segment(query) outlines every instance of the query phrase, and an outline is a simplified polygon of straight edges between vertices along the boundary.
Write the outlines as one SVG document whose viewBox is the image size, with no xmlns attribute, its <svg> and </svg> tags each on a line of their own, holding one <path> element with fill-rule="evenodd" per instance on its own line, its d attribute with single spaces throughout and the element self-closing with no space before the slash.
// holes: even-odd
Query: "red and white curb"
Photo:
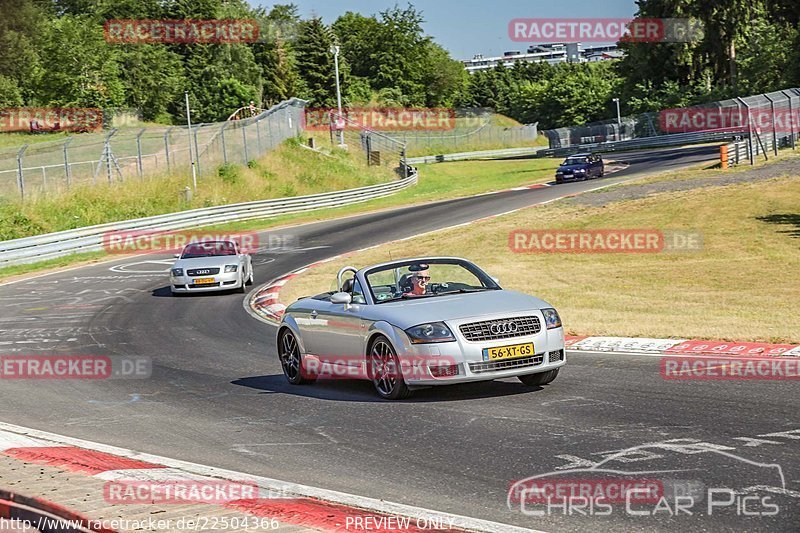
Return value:
<svg viewBox="0 0 800 533">
<path fill-rule="evenodd" d="M 372 530 L 389 531 L 401 530 L 413 532 L 434 529 L 496 533 L 529 533 L 537 531 L 495 522 L 435 511 L 427 509 L 262 477 L 139 452 L 0 422 L 0 453 L 30 463 L 46 465 L 108 481 L 148 482 L 157 483 L 180 481 L 232 482 L 258 486 L 259 497 L 226 502 L 223 507 L 261 517 L 274 518 L 280 522 L 328 531 L 359 531 L 358 524 L 372 524 Z"/>
<path fill-rule="evenodd" d="M 800 345 L 794 344 L 779 344 L 755 342 L 739 342 L 675 339 L 608 337 L 567 336 L 566 344 L 567 350 L 601 353 L 626 353 L 644 355 L 667 356 L 703 356 L 712 355 L 758 357 L 773 356 L 800 356 Z"/>
</svg>

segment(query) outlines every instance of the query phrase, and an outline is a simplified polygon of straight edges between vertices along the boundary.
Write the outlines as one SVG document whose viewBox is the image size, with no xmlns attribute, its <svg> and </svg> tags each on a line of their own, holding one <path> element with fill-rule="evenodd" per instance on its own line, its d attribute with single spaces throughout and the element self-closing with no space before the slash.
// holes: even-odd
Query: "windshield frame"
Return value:
<svg viewBox="0 0 800 533">
<path fill-rule="evenodd" d="M 582 165 L 589 164 L 589 156 L 580 156 L 581 162 L 568 162 L 573 159 L 577 159 L 579 157 L 571 156 L 565 159 L 561 166 L 567 166 Z"/>
<path fill-rule="evenodd" d="M 237 257 L 239 253 L 238 247 L 235 241 L 207 241 L 203 242 L 192 242 L 186 245 L 182 251 L 179 259 L 215 258 L 220 257 Z M 187 251 L 190 247 L 203 246 L 215 246 L 221 244 L 226 244 L 230 246 L 234 253 L 232 254 L 216 254 L 216 253 L 209 255 L 205 254 L 201 255 L 196 255 L 192 254 L 187 257 Z"/>
<path fill-rule="evenodd" d="M 393 298 L 388 300 L 378 301 L 376 297 L 369 279 L 369 276 L 378 272 L 390 271 L 395 270 L 415 264 L 422 263 L 430 265 L 453 265 L 460 266 L 475 276 L 483 284 L 483 288 L 487 290 L 502 290 L 498 283 L 482 269 L 470 261 L 461 258 L 449 257 L 432 257 L 428 258 L 417 258 L 376 265 L 362 270 L 359 274 L 363 281 L 362 287 L 367 287 L 365 293 L 369 298 L 371 304 L 377 305 L 395 302 L 411 301 L 417 298 L 421 300 L 430 298 L 426 296 L 421 296 L 414 298 Z M 449 294 L 460 294 L 454 291 L 441 293 L 435 296 L 445 296 Z"/>
</svg>

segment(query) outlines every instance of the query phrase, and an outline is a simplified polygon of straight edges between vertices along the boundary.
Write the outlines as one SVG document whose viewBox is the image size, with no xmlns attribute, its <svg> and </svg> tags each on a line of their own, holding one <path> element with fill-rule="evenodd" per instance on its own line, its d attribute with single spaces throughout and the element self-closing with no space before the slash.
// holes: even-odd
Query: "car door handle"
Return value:
<svg viewBox="0 0 800 533">
<path fill-rule="evenodd" d="M 317 317 L 318 313 L 316 310 L 313 310 L 310 314 L 310 315 L 312 319 Z"/>
</svg>

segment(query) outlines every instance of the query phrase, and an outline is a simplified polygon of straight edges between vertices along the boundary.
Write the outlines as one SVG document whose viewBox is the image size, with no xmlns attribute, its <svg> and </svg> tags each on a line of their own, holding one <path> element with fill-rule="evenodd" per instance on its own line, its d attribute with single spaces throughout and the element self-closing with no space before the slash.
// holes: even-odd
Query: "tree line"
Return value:
<svg viewBox="0 0 800 533">
<path fill-rule="evenodd" d="M 0 107 L 35 106 L 139 108 L 144 120 L 176 124 L 185 120 L 181 94 L 188 89 L 196 121 L 223 121 L 232 111 L 254 100 L 263 108 L 293 96 L 309 100 L 312 107 L 336 106 L 333 47 L 338 44 L 343 101 L 348 106 L 491 107 L 522 122 L 539 122 L 541 129 L 612 118 L 616 113 L 611 98 L 620 97 L 624 113 L 638 113 L 785 88 L 800 85 L 800 4 L 795 0 L 638 0 L 637 16 L 648 18 L 695 18 L 703 22 L 703 37 L 692 43 L 620 43 L 625 55 L 621 60 L 576 64 L 518 63 L 510 68 L 501 66 L 471 75 L 422 29 L 423 13 L 411 5 L 394 7 L 369 16 L 347 11 L 328 26 L 318 16 L 303 18 L 293 4 L 277 4 L 268 9 L 249 5 L 246 0 L 0 0 Z M 254 19 L 260 28 L 258 41 L 232 44 L 113 44 L 104 39 L 103 24 L 115 19 Z"/>
</svg>

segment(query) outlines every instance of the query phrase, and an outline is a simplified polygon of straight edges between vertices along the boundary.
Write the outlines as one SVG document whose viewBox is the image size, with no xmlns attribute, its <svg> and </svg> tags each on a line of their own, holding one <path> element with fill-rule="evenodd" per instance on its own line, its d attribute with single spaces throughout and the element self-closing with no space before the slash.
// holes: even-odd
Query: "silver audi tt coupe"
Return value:
<svg viewBox="0 0 800 533">
<path fill-rule="evenodd" d="M 336 290 L 298 300 L 287 308 L 277 333 L 277 348 L 284 374 L 291 384 L 310 383 L 318 379 L 370 379 L 378 394 L 385 399 L 402 399 L 415 389 L 438 385 L 516 377 L 526 385 L 537 386 L 552 382 L 565 362 L 564 335 L 559 315 L 551 305 L 535 297 L 501 288 L 498 281 L 464 258 L 437 257 L 400 260 L 359 269 L 349 266 L 342 268 L 337 275 Z"/>
<path fill-rule="evenodd" d="M 171 269 L 170 280 L 172 295 L 190 293 L 237 289 L 241 292 L 245 292 L 245 284 L 253 284 L 253 273 L 251 256 L 240 249 L 239 244 L 232 240 L 194 242 L 187 245 L 180 254 L 176 256 L 177 260 Z"/>
</svg>

